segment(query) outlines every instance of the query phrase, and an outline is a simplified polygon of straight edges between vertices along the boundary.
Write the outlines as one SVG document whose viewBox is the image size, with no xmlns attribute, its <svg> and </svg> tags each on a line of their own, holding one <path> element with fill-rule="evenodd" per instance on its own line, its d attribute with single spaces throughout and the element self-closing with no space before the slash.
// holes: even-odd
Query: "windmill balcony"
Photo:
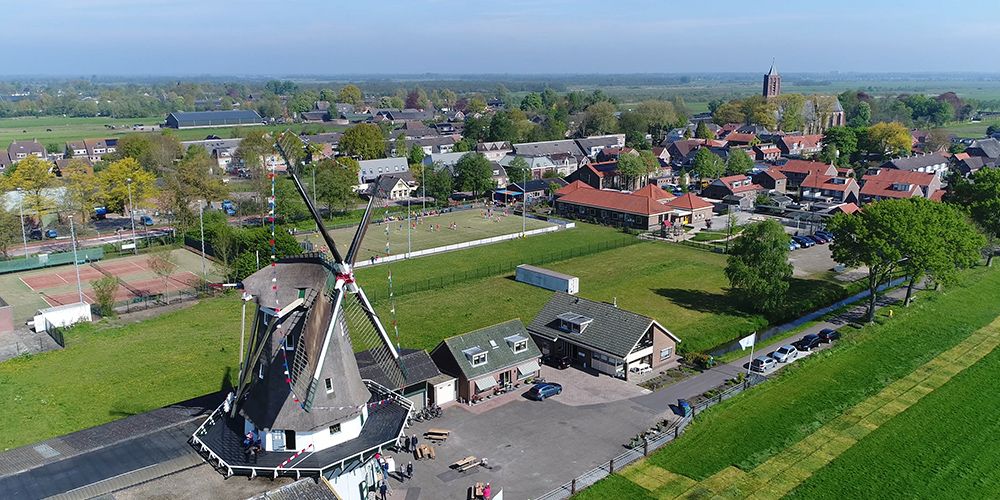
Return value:
<svg viewBox="0 0 1000 500">
<path fill-rule="evenodd" d="M 230 417 L 224 412 L 222 405 L 213 412 L 192 436 L 190 442 L 203 458 L 225 476 L 236 475 L 274 477 L 282 476 L 301 477 L 336 476 L 362 464 L 372 456 L 397 443 L 407 422 L 412 406 L 411 402 L 378 384 L 365 379 L 365 384 L 372 395 L 368 402 L 368 416 L 358 437 L 343 443 L 318 451 L 308 448 L 298 451 L 264 452 L 254 458 L 249 454 L 243 444 L 245 437 L 244 420 L 243 416 Z"/>
</svg>

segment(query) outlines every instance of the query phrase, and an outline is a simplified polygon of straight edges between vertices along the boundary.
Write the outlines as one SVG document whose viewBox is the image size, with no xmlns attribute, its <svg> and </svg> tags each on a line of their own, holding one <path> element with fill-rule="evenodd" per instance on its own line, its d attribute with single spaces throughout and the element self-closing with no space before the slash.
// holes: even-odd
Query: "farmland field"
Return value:
<svg viewBox="0 0 1000 500">
<path fill-rule="evenodd" d="M 949 423 L 942 419 L 958 409 L 950 406 L 945 414 L 945 403 L 961 400 L 968 405 L 968 398 L 949 396 L 953 383 L 962 384 L 966 377 L 976 378 L 979 367 L 962 376 L 961 370 L 989 352 L 998 340 L 997 324 L 988 326 L 1000 313 L 1000 272 L 980 268 L 966 273 L 962 285 L 941 293 L 922 293 L 916 304 L 897 313 L 891 321 L 883 315 L 879 324 L 844 330 L 844 339 L 835 348 L 804 359 L 762 386 L 703 412 L 683 437 L 611 481 L 602 482 L 584 491 L 580 498 L 610 498 L 643 485 L 639 491 L 649 498 L 670 498 L 682 494 L 743 497 L 754 491 L 767 497 L 780 497 L 819 467 L 815 482 L 803 484 L 802 497 L 843 496 L 847 464 L 867 473 L 857 493 L 883 492 L 887 478 L 899 474 L 903 464 L 917 471 L 897 476 L 899 482 L 916 481 L 923 475 L 954 477 L 968 487 L 996 482 L 996 455 L 975 458 L 957 448 L 949 458 L 925 456 L 934 465 L 926 471 L 911 459 L 938 437 L 921 431 L 918 422 L 929 426 L 949 424 L 964 428 L 947 430 L 960 436 L 983 431 L 964 409 Z M 876 467 L 887 449 L 897 450 L 885 440 L 897 439 L 903 456 Z M 919 483 L 910 483 L 912 494 L 891 495 L 903 498 L 913 497 L 920 489 Z M 821 468 L 833 458 L 831 473 Z M 996 363 L 994 354 L 982 363 Z M 934 390 L 926 401 L 919 398 Z M 974 483 L 981 476 L 987 483 Z"/>
</svg>

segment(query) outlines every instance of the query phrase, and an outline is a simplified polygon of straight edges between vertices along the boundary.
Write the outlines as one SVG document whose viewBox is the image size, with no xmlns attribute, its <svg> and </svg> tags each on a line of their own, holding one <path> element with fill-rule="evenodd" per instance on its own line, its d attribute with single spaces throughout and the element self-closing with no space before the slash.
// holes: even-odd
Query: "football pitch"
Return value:
<svg viewBox="0 0 1000 500">
<path fill-rule="evenodd" d="M 522 221 L 527 231 L 549 227 L 556 224 L 526 217 L 523 222 L 521 217 L 513 215 L 504 215 L 504 210 L 494 211 L 492 217 L 487 217 L 482 209 L 471 209 L 418 218 L 414 214 L 408 222 L 405 217 L 387 222 L 369 223 L 358 260 L 367 260 L 374 256 L 381 257 L 478 240 L 497 236 L 520 233 L 522 229 Z M 354 235 L 355 226 L 330 230 L 331 235 L 341 251 L 346 251 Z M 308 241 L 322 248 L 323 242 L 317 233 L 300 237 L 301 241 Z"/>
</svg>

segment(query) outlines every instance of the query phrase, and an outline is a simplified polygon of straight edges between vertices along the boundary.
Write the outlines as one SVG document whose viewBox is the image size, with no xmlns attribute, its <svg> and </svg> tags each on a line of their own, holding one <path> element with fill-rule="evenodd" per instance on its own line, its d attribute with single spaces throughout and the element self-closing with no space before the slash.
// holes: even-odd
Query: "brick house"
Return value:
<svg viewBox="0 0 1000 500">
<path fill-rule="evenodd" d="M 812 173 L 800 184 L 798 193 L 800 200 L 838 203 L 858 203 L 860 187 L 856 180 L 852 177 L 832 176 Z"/>
<path fill-rule="evenodd" d="M 701 193 L 703 197 L 714 199 L 722 199 L 728 196 L 749 197 L 755 197 L 762 190 L 760 186 L 754 184 L 751 177 L 746 175 L 735 175 L 718 178 L 712 181 Z"/>
<path fill-rule="evenodd" d="M 838 176 L 837 168 L 833 165 L 815 161 L 802 160 L 792 159 L 781 165 L 774 167 L 787 177 L 786 188 L 793 191 L 798 189 L 799 185 L 804 181 L 807 176 L 811 174 L 815 174 L 831 176 Z"/>
<path fill-rule="evenodd" d="M 630 374 L 641 369 L 649 368 L 660 370 L 678 365 L 679 358 L 676 354 L 676 346 L 681 340 L 654 319 L 619 308 L 615 305 L 590 300 L 556 291 L 553 296 L 527 328 L 543 355 L 557 357 L 568 356 L 576 366 L 627 380 Z"/>
<path fill-rule="evenodd" d="M 766 190 L 784 194 L 786 192 L 787 184 L 787 176 L 776 168 L 769 168 L 771 169 L 760 171 L 753 175 L 753 182 Z"/>
<path fill-rule="evenodd" d="M 933 200 L 939 200 L 942 193 L 941 180 L 938 174 L 882 168 L 875 168 L 867 170 L 862 179 L 859 199 L 862 203 L 866 203 L 883 199 L 898 199 L 916 197 L 923 197 Z"/>
<path fill-rule="evenodd" d="M 519 319 L 509 321 L 445 339 L 431 352 L 431 356 L 440 371 L 457 378 L 457 396 L 464 401 L 472 401 L 492 396 L 497 389 L 510 385 L 517 385 L 539 375 L 541 352 Z"/>
<path fill-rule="evenodd" d="M 798 157 L 811 155 L 819 153 L 822 149 L 822 140 L 823 136 L 820 134 L 812 134 L 808 135 L 786 135 L 781 137 L 777 142 L 777 146 L 785 156 L 796 156 Z"/>
</svg>

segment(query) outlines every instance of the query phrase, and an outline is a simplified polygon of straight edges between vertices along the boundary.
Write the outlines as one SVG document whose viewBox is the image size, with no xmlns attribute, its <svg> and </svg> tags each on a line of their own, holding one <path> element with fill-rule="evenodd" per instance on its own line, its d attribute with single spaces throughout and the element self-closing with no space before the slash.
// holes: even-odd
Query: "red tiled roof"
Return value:
<svg viewBox="0 0 1000 500">
<path fill-rule="evenodd" d="M 594 189 L 593 187 L 580 180 L 577 180 L 561 188 L 554 193 L 557 196 L 563 196 L 574 192 L 581 189 Z"/>
<path fill-rule="evenodd" d="M 775 153 L 780 153 L 781 149 L 773 145 L 769 145 L 764 147 L 759 146 L 755 146 L 755 149 L 759 151 L 764 154 Z"/>
<path fill-rule="evenodd" d="M 770 169 L 762 171 L 763 174 L 768 176 L 775 180 L 787 179 L 787 177 L 779 170 L 775 168 L 770 168 Z"/>
<path fill-rule="evenodd" d="M 815 172 L 820 173 L 824 173 L 837 170 L 831 165 L 822 162 L 792 159 L 783 165 L 778 167 L 778 170 L 784 173 L 796 173 L 807 174 Z"/>
<path fill-rule="evenodd" d="M 963 152 L 961 153 L 956 153 L 954 156 L 955 159 L 960 161 L 963 160 L 967 159 L 971 156 L 967 153 Z"/>
<path fill-rule="evenodd" d="M 755 134 L 749 133 L 744 133 L 732 132 L 725 137 L 725 140 L 729 142 L 739 142 L 748 144 L 755 140 L 756 138 Z"/>
<path fill-rule="evenodd" d="M 943 201 L 943 197 L 945 193 L 945 190 L 941 189 L 934 191 L 929 198 L 930 200 L 935 201 Z"/>
<path fill-rule="evenodd" d="M 734 175 L 719 178 L 718 180 L 722 182 L 729 187 L 732 192 L 736 193 L 760 189 L 760 187 L 752 183 L 752 179 L 745 175 Z M 734 183 L 741 181 L 750 181 L 746 184 L 738 186 L 734 186 Z"/>
<path fill-rule="evenodd" d="M 649 184 L 631 193 L 634 195 L 643 196 L 658 201 L 672 199 L 675 197 L 655 184 Z"/>
<path fill-rule="evenodd" d="M 842 183 L 833 182 L 834 179 L 844 179 L 842 178 L 815 173 L 811 173 L 801 182 L 801 187 L 807 188 L 822 189 L 841 192 L 846 191 L 850 187 L 857 182 L 853 179 L 849 178 Z"/>
<path fill-rule="evenodd" d="M 721 126 L 721 132 L 726 133 L 732 132 L 738 129 L 742 126 L 742 124 L 736 123 L 727 123 Z"/>
<path fill-rule="evenodd" d="M 854 172 L 852 169 L 848 168 L 837 168 L 836 171 L 837 171 L 837 175 L 841 177 L 854 177 Z"/>
<path fill-rule="evenodd" d="M 794 144 L 798 143 L 800 148 L 813 148 L 818 146 L 822 141 L 823 136 L 818 134 L 814 134 L 812 135 L 788 135 L 784 136 L 779 139 L 786 147 L 787 149 L 791 149 Z"/>
<path fill-rule="evenodd" d="M 714 207 L 713 204 L 691 193 L 687 193 L 666 203 L 667 206 L 686 210 L 694 210 Z"/>
<path fill-rule="evenodd" d="M 859 206 L 854 203 L 847 203 L 840 205 L 831 209 L 831 212 L 836 211 L 840 211 L 847 214 L 851 214 L 857 212 L 861 210 Z"/>
<path fill-rule="evenodd" d="M 613 191 L 590 189 L 579 189 L 574 192 L 559 198 L 559 203 L 567 203 L 641 215 L 655 215 L 669 212 L 670 210 L 667 206 L 647 197 Z"/>
<path fill-rule="evenodd" d="M 867 174 L 863 177 L 863 185 L 859 193 L 868 196 L 876 196 L 886 198 L 908 198 L 921 195 L 921 187 L 928 187 L 937 174 L 882 168 L 877 175 Z M 906 191 L 893 189 L 893 185 L 908 185 L 911 187 Z"/>
</svg>

